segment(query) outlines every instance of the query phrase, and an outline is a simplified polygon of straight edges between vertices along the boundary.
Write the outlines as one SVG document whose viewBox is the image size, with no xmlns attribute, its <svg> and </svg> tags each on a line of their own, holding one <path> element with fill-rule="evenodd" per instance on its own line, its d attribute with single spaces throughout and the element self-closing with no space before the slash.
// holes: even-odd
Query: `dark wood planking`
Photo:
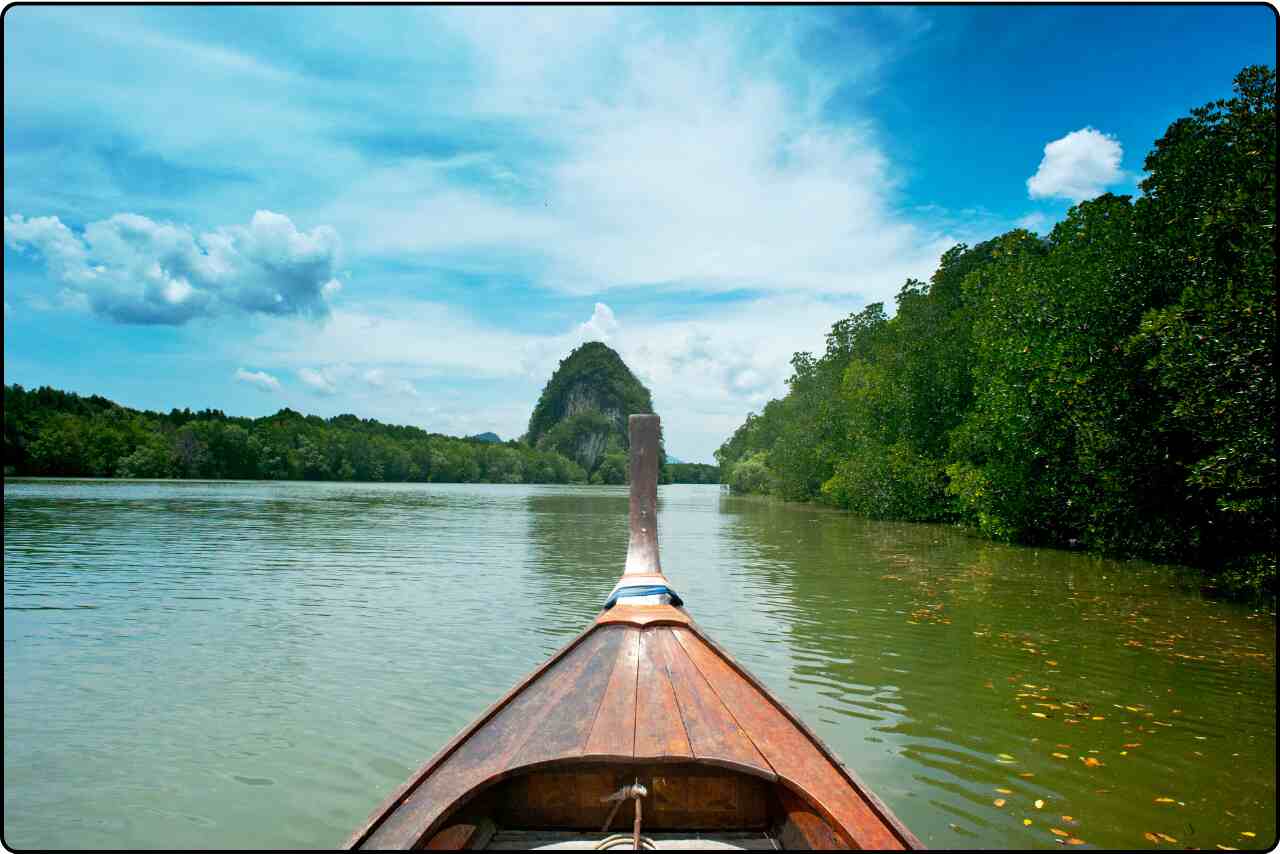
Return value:
<svg viewBox="0 0 1280 854">
<path fill-rule="evenodd" d="M 865 797 L 834 759 L 828 756 L 808 733 L 799 728 L 768 693 L 757 687 L 698 635 L 686 629 L 666 629 L 684 649 L 689 659 L 703 674 L 725 704 L 732 708 L 740 724 L 780 777 L 805 793 L 826 816 L 849 834 L 851 842 L 861 848 L 894 849 L 919 846 L 918 841 L 890 823 L 882 814 L 883 807 Z"/>
<path fill-rule="evenodd" d="M 596 630 L 599 638 L 593 645 L 589 659 L 581 672 L 577 675 L 572 689 L 550 703 L 540 725 L 525 739 L 524 746 L 510 757 L 508 764 L 515 768 L 551 760 L 581 756 L 604 699 L 624 643 L 636 630 L 622 627 L 609 627 Z"/>
<path fill-rule="evenodd" d="M 658 646 L 654 628 L 639 632 L 638 673 L 636 700 L 636 724 L 634 754 L 636 759 L 692 758 L 692 754 L 672 685 L 665 666 L 665 656 Z"/>
<path fill-rule="evenodd" d="M 585 753 L 594 756 L 606 756 L 630 759 L 634 754 L 640 633 L 638 629 L 628 627 L 619 631 L 622 636 L 612 674 L 586 743 Z"/>
<path fill-rule="evenodd" d="M 413 848 L 454 803 L 485 781 L 509 769 L 512 758 L 562 698 L 573 693 L 579 678 L 596 656 L 599 644 L 620 630 L 615 628 L 598 628 L 586 636 L 551 667 L 530 683 L 480 728 L 476 730 L 414 790 L 361 843 L 361 848 Z"/>
<path fill-rule="evenodd" d="M 778 834 L 778 841 L 784 850 L 846 850 L 850 847 L 836 834 L 827 822 L 818 815 L 799 797 L 783 786 L 777 786 L 777 794 L 785 816 L 785 820 Z"/>
<path fill-rule="evenodd" d="M 461 823 L 448 826 L 433 836 L 423 847 L 428 850 L 447 850 L 484 849 L 496 830 L 492 822 L 482 818 L 475 823 Z"/>
<path fill-rule="evenodd" d="M 504 828 L 551 828 L 599 831 L 614 805 L 601 800 L 637 779 L 650 791 L 643 804 L 643 826 L 647 831 L 664 829 L 707 830 L 767 829 L 772 821 L 768 795 L 775 785 L 765 780 L 722 768 L 692 763 L 661 762 L 634 764 L 587 762 L 568 767 L 531 771 L 495 785 L 477 806 Z M 635 806 L 628 800 L 616 814 L 610 828 L 623 831 L 631 829 Z"/>
<path fill-rule="evenodd" d="M 656 661 L 661 661 L 670 677 L 692 752 L 697 759 L 757 773 L 769 779 L 775 778 L 773 769 L 740 728 L 733 714 L 694 664 L 669 627 L 658 627 L 646 631 L 652 638 Z"/>
</svg>

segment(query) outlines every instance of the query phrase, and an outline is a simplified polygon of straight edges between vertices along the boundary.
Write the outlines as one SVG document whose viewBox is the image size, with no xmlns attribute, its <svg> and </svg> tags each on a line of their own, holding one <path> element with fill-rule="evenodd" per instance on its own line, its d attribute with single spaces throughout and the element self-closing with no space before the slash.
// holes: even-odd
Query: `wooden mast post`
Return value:
<svg viewBox="0 0 1280 854">
<path fill-rule="evenodd" d="M 630 535 L 623 582 L 631 575 L 662 575 L 659 554 L 657 526 L 657 485 L 659 474 L 659 453 L 661 432 L 660 417 L 655 414 L 631 414 L 629 418 L 630 458 L 630 506 L 629 517 Z"/>
</svg>

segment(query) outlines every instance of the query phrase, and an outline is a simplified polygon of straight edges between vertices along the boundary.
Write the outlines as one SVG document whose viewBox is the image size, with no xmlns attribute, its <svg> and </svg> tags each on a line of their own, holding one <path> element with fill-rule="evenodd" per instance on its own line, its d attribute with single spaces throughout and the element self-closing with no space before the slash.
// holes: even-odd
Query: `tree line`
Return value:
<svg viewBox="0 0 1280 854">
<path fill-rule="evenodd" d="M 1275 224 L 1276 113 L 1274 69 L 1252 65 L 1235 78 L 1234 97 L 1207 104 L 1169 126 L 1147 157 L 1139 198 L 1109 194 L 1075 205 L 1045 239 L 1020 228 L 975 246 L 948 250 L 929 282 L 908 280 L 898 294 L 892 319 L 878 303 L 833 324 L 823 354 L 795 353 L 787 394 L 749 417 L 715 454 L 725 481 L 735 491 L 830 503 L 873 518 L 962 523 L 994 539 L 1032 544 L 1079 546 L 1110 554 L 1205 566 L 1220 589 L 1275 595 L 1277 542 L 1274 349 L 1276 341 Z"/>
<path fill-rule="evenodd" d="M 515 440 L 499 444 L 483 438 L 455 438 L 408 426 L 390 425 L 348 414 L 325 419 L 286 408 L 263 418 L 233 417 L 215 409 L 174 409 L 167 414 L 126 408 L 98 395 L 84 396 L 47 387 L 28 390 L 17 384 L 4 386 L 4 474 L 81 477 L 321 480 L 406 482 L 588 483 L 588 474 L 577 462 L 555 451 L 536 449 Z M 626 466 L 616 466 L 594 472 L 590 483 L 626 483 Z M 663 482 L 699 482 L 685 471 L 664 471 Z"/>
</svg>

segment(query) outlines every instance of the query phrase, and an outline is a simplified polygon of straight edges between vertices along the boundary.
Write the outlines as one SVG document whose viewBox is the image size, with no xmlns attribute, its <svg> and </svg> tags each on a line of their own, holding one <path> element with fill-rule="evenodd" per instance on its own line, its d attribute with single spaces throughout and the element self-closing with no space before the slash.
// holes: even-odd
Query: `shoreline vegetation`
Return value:
<svg viewBox="0 0 1280 854">
<path fill-rule="evenodd" d="M 878 303 L 833 324 L 823 354 L 795 353 L 786 395 L 752 414 L 714 454 L 731 491 L 827 504 L 875 519 L 956 523 L 997 541 L 1064 547 L 1198 567 L 1210 587 L 1227 595 L 1275 597 L 1277 548 L 1274 349 L 1276 342 L 1275 220 L 1276 118 L 1274 69 L 1252 65 L 1236 75 L 1234 97 L 1206 105 L 1173 122 L 1146 158 L 1140 198 L 1108 194 L 1075 205 L 1046 238 L 1019 228 L 972 247 L 960 245 L 946 252 L 930 281 L 907 280 L 898 294 L 894 318 Z"/>
<path fill-rule="evenodd" d="M 591 474 L 574 460 L 553 450 L 537 449 L 519 441 L 495 442 L 488 435 L 458 438 L 345 414 L 327 419 L 286 409 L 262 418 L 228 416 L 219 410 L 172 410 L 168 414 L 127 408 L 96 394 L 88 397 L 47 387 L 28 390 L 17 384 L 4 386 L 4 476 L 85 477 L 159 479 L 310 480 L 378 482 L 625 483 L 625 470 L 601 465 Z M 718 468 L 706 464 L 668 463 L 663 471 L 663 483 L 718 483 Z"/>
</svg>

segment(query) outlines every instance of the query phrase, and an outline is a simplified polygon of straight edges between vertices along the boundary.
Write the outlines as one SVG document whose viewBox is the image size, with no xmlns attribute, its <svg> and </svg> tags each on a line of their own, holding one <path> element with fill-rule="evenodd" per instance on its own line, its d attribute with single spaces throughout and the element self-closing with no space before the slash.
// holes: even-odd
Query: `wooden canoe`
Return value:
<svg viewBox="0 0 1280 854">
<path fill-rule="evenodd" d="M 659 421 L 656 415 L 631 415 L 631 536 L 623 575 L 599 616 L 581 633 L 453 739 L 392 794 L 346 842 L 346 848 L 374 849 L 551 848 L 632 848 L 638 838 L 642 847 L 722 849 L 906 849 L 924 846 L 799 719 L 695 625 L 661 570 L 656 527 Z"/>
</svg>

